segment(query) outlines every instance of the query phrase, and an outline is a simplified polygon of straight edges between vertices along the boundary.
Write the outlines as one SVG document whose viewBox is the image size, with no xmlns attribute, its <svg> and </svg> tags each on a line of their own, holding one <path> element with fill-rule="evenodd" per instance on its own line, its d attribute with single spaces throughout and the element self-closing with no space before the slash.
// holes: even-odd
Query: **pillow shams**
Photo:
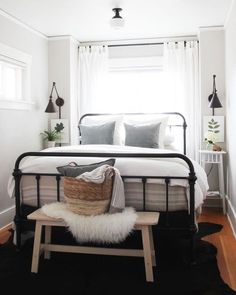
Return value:
<svg viewBox="0 0 236 295">
<path fill-rule="evenodd" d="M 166 132 L 169 117 L 167 116 L 146 115 L 134 116 L 130 115 L 132 116 L 126 116 L 126 118 L 124 118 L 124 123 L 135 125 L 135 124 L 140 125 L 156 124 L 161 123 L 160 126 L 159 131 L 158 144 L 160 149 L 163 149 L 164 147 L 164 139 Z"/>
<path fill-rule="evenodd" d="M 159 146 L 159 134 L 160 126 L 161 122 L 155 124 L 137 125 L 124 124 L 125 128 L 125 135 L 126 133 L 125 140 L 125 145 L 130 146 L 142 147 L 149 148 L 158 148 Z"/>
<path fill-rule="evenodd" d="M 111 122 L 107 123 L 98 125 L 84 125 L 82 124 L 79 126 L 81 134 L 81 143 L 82 145 L 87 144 L 113 144 L 113 140 L 115 127 L 115 122 Z"/>
<path fill-rule="evenodd" d="M 113 158 L 110 159 L 96 163 L 89 164 L 87 165 L 77 165 L 77 164 L 73 162 L 68 164 L 68 165 L 57 167 L 58 172 L 62 174 L 63 176 L 72 177 L 76 177 L 84 173 L 85 172 L 90 172 L 95 169 L 103 165 L 107 165 L 114 166 L 115 162 L 115 159 L 111 159 Z"/>
<path fill-rule="evenodd" d="M 83 119 L 83 125 L 90 125 L 88 126 L 95 125 L 99 125 L 114 122 L 115 120 L 115 127 L 113 140 L 113 144 L 116 145 L 122 145 L 123 143 L 123 136 L 124 138 L 122 131 L 123 133 L 123 116 L 121 115 L 101 115 L 97 116 L 88 116 Z"/>
</svg>

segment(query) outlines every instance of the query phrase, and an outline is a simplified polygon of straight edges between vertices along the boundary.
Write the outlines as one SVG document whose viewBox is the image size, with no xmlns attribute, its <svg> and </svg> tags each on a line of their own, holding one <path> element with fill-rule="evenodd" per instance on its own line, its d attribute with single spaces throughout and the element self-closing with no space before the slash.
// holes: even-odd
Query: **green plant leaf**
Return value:
<svg viewBox="0 0 236 295">
<path fill-rule="evenodd" d="M 41 132 L 42 136 L 43 134 L 44 140 L 52 141 L 56 141 L 55 140 L 59 139 L 59 135 L 56 131 L 56 130 L 49 131 L 45 130 L 42 134 Z"/>
<path fill-rule="evenodd" d="M 57 131 L 55 132 L 59 132 L 58 133 L 62 131 L 64 128 L 64 126 L 62 122 L 61 123 L 57 123 L 54 129 Z"/>
</svg>

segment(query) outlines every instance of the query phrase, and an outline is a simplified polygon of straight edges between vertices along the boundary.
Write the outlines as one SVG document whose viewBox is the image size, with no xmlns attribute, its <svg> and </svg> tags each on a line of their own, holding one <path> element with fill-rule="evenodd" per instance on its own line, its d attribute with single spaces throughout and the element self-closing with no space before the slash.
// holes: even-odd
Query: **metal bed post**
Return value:
<svg viewBox="0 0 236 295">
<path fill-rule="evenodd" d="M 21 230 L 22 222 L 21 209 L 20 190 L 21 172 L 21 170 L 17 167 L 16 169 L 15 167 L 13 174 L 15 182 L 15 215 L 14 220 L 16 235 L 16 243 L 17 249 L 20 249 L 21 243 Z"/>
<path fill-rule="evenodd" d="M 197 178 L 195 174 L 194 170 L 189 172 L 189 181 L 190 199 L 190 224 L 191 242 L 191 263 L 193 263 L 194 264 L 196 260 L 195 253 L 196 253 L 195 248 L 195 234 L 197 230 L 195 223 L 195 197 L 194 199 L 195 194 L 194 189 Z"/>
</svg>

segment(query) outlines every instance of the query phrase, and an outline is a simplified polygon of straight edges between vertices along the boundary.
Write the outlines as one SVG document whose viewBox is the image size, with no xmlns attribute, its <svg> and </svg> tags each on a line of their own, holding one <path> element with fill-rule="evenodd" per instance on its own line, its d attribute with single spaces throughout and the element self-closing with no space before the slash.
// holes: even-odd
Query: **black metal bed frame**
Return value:
<svg viewBox="0 0 236 295">
<path fill-rule="evenodd" d="M 146 211 L 146 184 L 148 179 L 163 179 L 165 183 L 166 199 L 165 222 L 165 229 L 169 230 L 180 231 L 178 230 L 186 231 L 190 236 L 191 245 L 192 261 L 194 260 L 194 239 L 197 228 L 195 221 L 195 193 L 194 189 L 196 178 L 194 167 L 190 159 L 185 155 L 186 151 L 186 128 L 187 126 L 183 115 L 176 113 L 163 113 L 170 115 L 179 115 L 183 120 L 183 125 L 173 125 L 175 126 L 183 126 L 183 139 L 184 147 L 183 145 L 184 154 L 174 153 L 165 153 L 167 154 L 157 153 L 148 154 L 142 153 L 98 153 L 56 152 L 27 152 L 20 155 L 16 160 L 13 174 L 15 182 L 15 204 L 16 208 L 14 220 L 16 232 L 16 245 L 19 250 L 21 246 L 21 238 L 22 228 L 25 223 L 29 222 L 24 214 L 22 210 L 21 193 L 20 186 L 22 177 L 28 175 L 35 176 L 37 191 L 37 207 L 41 208 L 40 197 L 40 181 L 42 177 L 56 177 L 57 197 L 56 201 L 60 201 L 60 181 L 63 176 L 58 173 L 26 173 L 21 171 L 20 166 L 21 161 L 27 157 L 33 156 L 42 157 L 99 157 L 106 158 L 110 157 L 117 158 L 178 158 L 183 160 L 188 166 L 190 175 L 181 177 L 173 176 L 135 176 L 137 175 L 130 176 L 122 175 L 123 180 L 130 178 L 141 179 L 143 190 L 143 211 Z M 190 197 L 189 204 L 189 209 L 187 214 L 188 218 L 187 224 L 182 227 L 174 226 L 169 224 L 169 187 L 171 179 L 186 179 L 189 184 L 189 193 Z M 81 117 L 80 122 L 81 124 L 82 119 L 87 116 L 97 115 L 105 115 L 103 114 L 88 114 Z"/>
<path fill-rule="evenodd" d="M 186 154 L 186 130 L 187 126 L 185 117 L 180 113 L 178 112 L 163 112 L 161 113 L 119 113 L 88 113 L 81 116 L 78 127 L 79 127 L 82 122 L 85 119 L 83 118 L 94 116 L 130 116 L 145 116 L 149 115 L 154 116 L 162 115 L 179 116 L 182 120 L 183 121 L 182 124 L 176 125 L 178 124 L 173 125 L 173 124 L 168 126 L 175 127 L 181 127 L 183 131 L 183 152 L 185 156 Z M 79 135 L 81 135 L 80 128 L 79 129 Z"/>
</svg>

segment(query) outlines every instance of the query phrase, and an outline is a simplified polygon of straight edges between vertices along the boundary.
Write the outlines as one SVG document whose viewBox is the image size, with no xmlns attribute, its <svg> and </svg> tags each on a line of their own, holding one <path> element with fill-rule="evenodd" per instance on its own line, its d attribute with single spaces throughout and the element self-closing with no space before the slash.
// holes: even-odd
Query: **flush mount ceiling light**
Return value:
<svg viewBox="0 0 236 295">
<path fill-rule="evenodd" d="M 111 26 L 112 27 L 116 29 L 118 29 L 124 26 L 124 19 L 120 16 L 120 12 L 123 10 L 120 8 L 113 8 L 115 9 L 111 9 L 114 11 L 115 15 L 111 20 L 110 22 Z"/>
</svg>

